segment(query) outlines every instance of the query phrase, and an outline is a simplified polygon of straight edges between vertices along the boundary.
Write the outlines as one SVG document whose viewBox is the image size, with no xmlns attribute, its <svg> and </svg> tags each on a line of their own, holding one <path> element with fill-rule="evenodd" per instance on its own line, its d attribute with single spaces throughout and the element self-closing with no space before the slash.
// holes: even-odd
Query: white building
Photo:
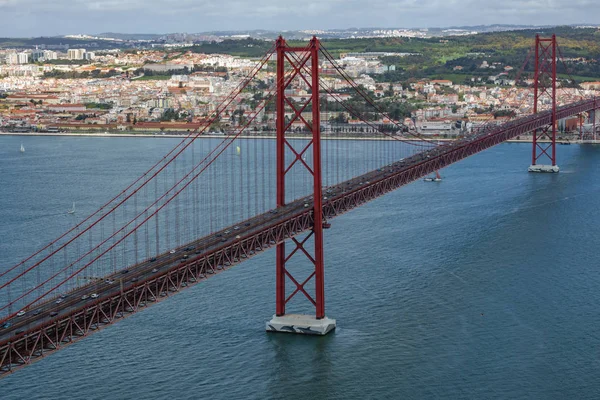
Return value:
<svg viewBox="0 0 600 400">
<path fill-rule="evenodd" d="M 205 77 L 192 77 L 191 81 L 187 85 L 195 89 L 200 92 L 207 94 L 214 93 L 214 88 L 211 80 Z"/>
<path fill-rule="evenodd" d="M 14 65 L 19 64 L 27 64 L 29 61 L 29 54 L 24 52 L 19 52 L 21 53 L 13 53 L 7 54 L 6 59 L 6 63 Z"/>
<path fill-rule="evenodd" d="M 43 55 L 44 59 L 47 60 L 56 60 L 58 59 L 58 55 L 57 52 L 49 50 L 44 50 Z"/>
<path fill-rule="evenodd" d="M 17 53 L 8 53 L 6 57 L 6 63 L 9 64 L 18 64 L 18 57 Z"/>
<path fill-rule="evenodd" d="M 83 60 L 85 56 L 86 50 L 84 49 L 69 49 L 68 52 L 68 59 L 71 60 Z"/>
<path fill-rule="evenodd" d="M 29 61 L 29 54 L 24 52 L 22 52 L 17 54 L 18 62 L 18 64 L 27 64 Z"/>
</svg>

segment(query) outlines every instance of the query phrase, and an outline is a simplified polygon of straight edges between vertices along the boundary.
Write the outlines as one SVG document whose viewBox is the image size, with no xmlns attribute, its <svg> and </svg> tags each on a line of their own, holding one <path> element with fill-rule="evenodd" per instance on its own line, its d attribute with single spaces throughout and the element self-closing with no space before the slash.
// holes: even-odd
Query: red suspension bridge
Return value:
<svg viewBox="0 0 600 400">
<path fill-rule="evenodd" d="M 486 124 L 471 135 L 442 145 L 431 141 L 390 118 L 362 86 L 358 85 L 314 37 L 306 46 L 294 47 L 281 38 L 220 104 L 205 126 L 182 139 L 176 146 L 134 182 L 65 233 L 20 262 L 0 271 L 0 375 L 5 375 L 86 336 L 275 246 L 276 250 L 275 316 L 267 324 L 267 330 L 325 334 L 335 327 L 335 321 L 325 317 L 324 253 L 323 236 L 333 218 L 449 165 L 514 137 L 533 134 L 532 171 L 556 172 L 556 130 L 559 119 L 586 113 L 594 122 L 598 99 L 581 97 L 576 103 L 558 105 L 556 71 L 559 50 L 555 38 L 535 38 L 534 112 L 500 125 Z M 332 140 L 326 124 L 327 112 L 320 103 L 337 102 L 347 113 L 372 128 L 377 140 Z M 394 129 L 384 129 L 342 99 L 329 81 L 318 76 L 320 62 L 328 63 L 351 89 L 376 113 L 391 121 Z M 240 126 L 219 140 L 203 137 L 211 125 L 237 114 Z M 245 135 L 274 112 L 276 139 L 248 139 Z M 257 78 L 269 87 L 265 96 L 255 91 Z M 250 111 L 241 100 L 250 98 L 258 104 Z M 314 309 L 311 315 L 293 314 L 308 309 Z"/>
</svg>

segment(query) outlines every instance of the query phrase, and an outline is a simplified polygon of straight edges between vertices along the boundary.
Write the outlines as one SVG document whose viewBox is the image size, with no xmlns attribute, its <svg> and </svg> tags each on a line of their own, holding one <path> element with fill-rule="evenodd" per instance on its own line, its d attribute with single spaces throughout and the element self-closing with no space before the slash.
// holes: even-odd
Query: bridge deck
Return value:
<svg viewBox="0 0 600 400">
<path fill-rule="evenodd" d="M 81 287 L 72 292 L 58 305 L 54 300 L 30 309 L 25 316 L 12 318 L 10 327 L 0 331 L 0 376 L 40 358 L 121 319 L 186 287 L 201 281 L 312 227 L 312 203 L 310 198 L 303 198 L 286 205 L 190 243 L 109 276 L 102 280 Z M 509 139 L 546 126 L 551 122 L 551 112 L 544 112 L 487 130 L 476 135 L 442 145 L 326 189 L 324 193 L 323 213 L 326 219 L 331 219 L 378 197 L 458 161 Z M 560 118 L 597 108 L 596 100 L 587 100 L 562 107 L 557 111 Z M 94 299 L 81 297 L 94 293 L 99 296 Z"/>
</svg>

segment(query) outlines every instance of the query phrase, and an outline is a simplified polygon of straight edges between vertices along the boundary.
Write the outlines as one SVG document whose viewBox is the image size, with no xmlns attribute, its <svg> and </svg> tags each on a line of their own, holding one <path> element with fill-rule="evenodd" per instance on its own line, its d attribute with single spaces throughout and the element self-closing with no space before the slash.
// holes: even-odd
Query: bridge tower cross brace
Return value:
<svg viewBox="0 0 600 400">
<path fill-rule="evenodd" d="M 321 150 L 319 84 L 319 40 L 314 36 L 306 47 L 290 47 L 283 38 L 279 37 L 276 43 L 277 67 L 276 147 L 277 151 L 276 167 L 277 185 L 277 207 L 286 206 L 286 177 L 296 163 L 304 168 L 312 179 L 312 202 L 313 228 L 303 240 L 292 239 L 295 248 L 287 255 L 285 241 L 276 245 L 276 313 L 272 320 L 267 323 L 267 331 L 317 334 L 324 335 L 335 328 L 335 321 L 325 317 L 324 260 L 323 233 Z M 296 279 L 286 266 L 293 254 L 304 254 L 314 268 L 313 273 L 304 279 Z M 297 294 L 303 294 L 315 307 L 315 316 L 286 314 L 286 304 Z M 291 85 L 295 78 L 303 81 L 311 89 L 311 94 L 307 101 L 296 106 L 285 93 Z M 300 149 L 286 135 L 293 123 L 300 120 L 312 135 L 309 142 Z M 307 121 L 301 113 L 310 105 L 312 112 L 312 121 Z M 314 297 L 304 288 L 312 279 L 315 284 Z M 286 280 L 292 281 L 296 289 L 290 294 L 286 294 Z M 308 238 L 313 238 L 314 246 L 312 255 L 307 247 Z M 312 147 L 312 162 L 307 162 L 305 154 Z M 286 106 L 291 112 L 292 118 L 286 121 Z M 286 160 L 286 154 L 292 152 L 291 160 Z M 286 75 L 286 64 L 291 72 Z"/>
<path fill-rule="evenodd" d="M 542 172 L 558 172 L 558 167 L 556 164 L 556 144 L 557 112 L 556 92 L 557 76 L 556 72 L 557 60 L 557 47 L 556 34 L 549 38 L 542 38 L 536 34 L 535 53 L 534 94 L 534 114 L 538 113 L 539 101 L 550 98 L 552 111 L 551 124 L 545 128 L 533 131 L 532 160 L 532 165 L 529 171 Z M 550 165 L 541 165 L 540 160 L 545 160 L 549 161 Z M 535 168 L 538 164 L 539 168 Z"/>
</svg>

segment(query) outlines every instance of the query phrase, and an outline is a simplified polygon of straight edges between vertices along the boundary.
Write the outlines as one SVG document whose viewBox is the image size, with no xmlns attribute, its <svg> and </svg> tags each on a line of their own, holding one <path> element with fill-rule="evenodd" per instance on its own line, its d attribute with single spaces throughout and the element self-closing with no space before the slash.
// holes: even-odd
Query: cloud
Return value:
<svg viewBox="0 0 600 400">
<path fill-rule="evenodd" d="M 267 29 L 276 30 L 317 29 L 356 27 L 430 27 L 490 24 L 531 24 L 535 25 L 585 23 L 595 23 L 595 16 L 581 11 L 595 9 L 595 0 L 351 0 L 252 0 L 50 0 L 0 0 L 0 13 L 3 17 L 0 34 L 4 36 L 26 35 L 30 36 L 64 33 L 97 33 L 106 31 L 163 33 L 170 32 L 197 32 L 213 30 L 234 30 Z"/>
</svg>

